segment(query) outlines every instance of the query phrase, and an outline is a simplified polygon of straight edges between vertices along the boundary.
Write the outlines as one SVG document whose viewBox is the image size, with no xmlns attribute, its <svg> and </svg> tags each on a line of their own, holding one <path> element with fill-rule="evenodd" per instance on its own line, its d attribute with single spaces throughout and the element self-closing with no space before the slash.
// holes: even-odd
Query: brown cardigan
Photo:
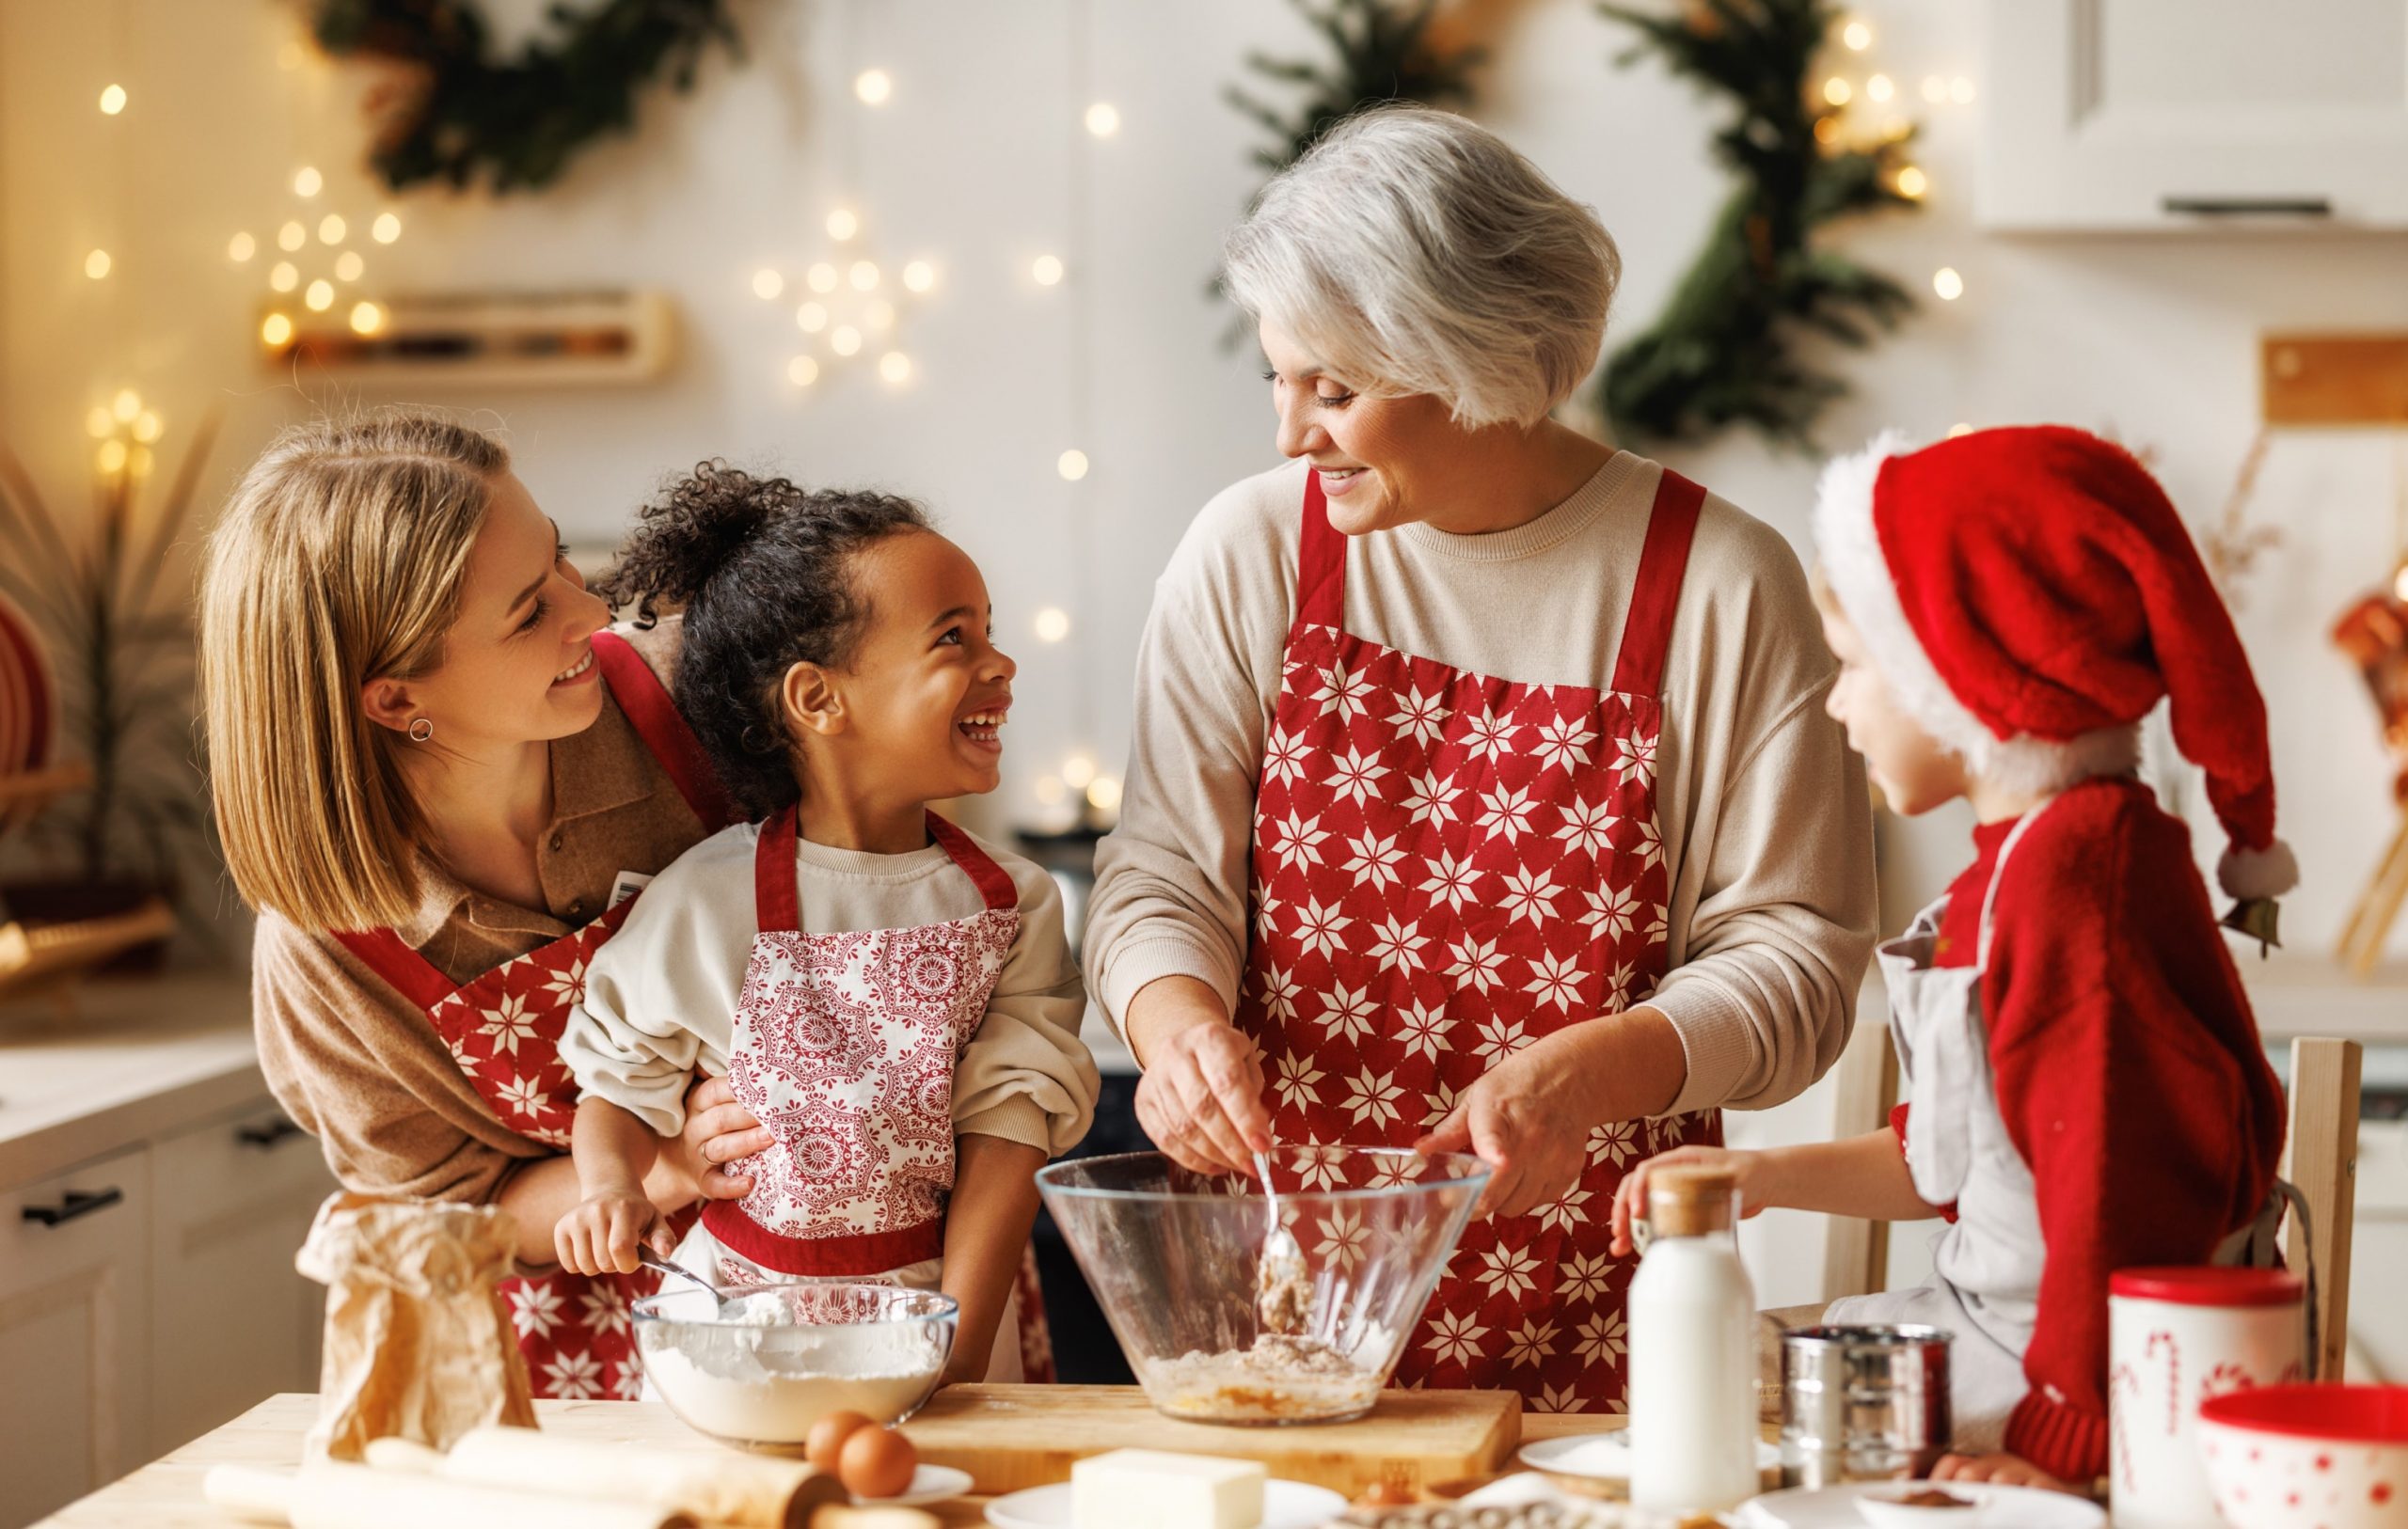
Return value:
<svg viewBox="0 0 2408 1529">
<path fill-rule="evenodd" d="M 274 912 L 261 914 L 255 932 L 253 983 L 255 1029 L 263 1074 L 284 1111 L 320 1140 L 335 1175 L 350 1190 L 475 1202 L 491 1201 L 517 1167 L 554 1151 L 504 1127 L 478 1095 L 423 1014 L 325 931 L 302 929 Z M 476 893 L 427 860 L 419 862 L 424 895 L 413 918 L 395 932 L 459 984 L 561 937 L 601 911 L 620 870 L 654 875 L 705 835 L 704 828 L 606 689 L 603 712 L 593 727 L 551 745 L 554 815 L 536 854 L 546 906 L 531 908 Z M 672 682 L 680 629 L 673 617 L 654 631 L 625 633 L 665 685 Z"/>
</svg>

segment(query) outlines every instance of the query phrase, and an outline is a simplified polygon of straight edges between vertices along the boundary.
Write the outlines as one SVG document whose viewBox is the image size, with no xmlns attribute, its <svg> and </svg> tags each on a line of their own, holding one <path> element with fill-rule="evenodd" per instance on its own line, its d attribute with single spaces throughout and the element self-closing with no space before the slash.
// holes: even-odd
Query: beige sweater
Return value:
<svg viewBox="0 0 2408 1529">
<path fill-rule="evenodd" d="M 1657 780 L 1658 825 L 1671 875 L 1670 973 L 1649 1002 L 1670 1017 L 1686 1048 L 1688 1077 L 1671 1110 L 1771 1107 L 1798 1095 L 1834 1063 L 1845 1044 L 1877 922 L 1869 801 L 1861 764 L 1821 705 L 1834 670 L 1797 556 L 1777 532 L 1709 495 L 1697 526 L 1667 661 Z M 1162 576 L 1137 661 L 1133 745 L 1119 828 L 1101 843 L 1085 947 L 1090 985 L 1117 1028 L 1138 989 L 1167 975 L 1199 978 L 1233 1005 L 1244 965 L 1252 817 L 1264 737 L 1278 696 L 1286 635 L 1293 617 L 1305 467 L 1293 463 L 1234 484 L 1204 507 Z M 1511 531 L 1459 537 L 1418 524 L 1353 539 L 1348 545 L 1344 626 L 1357 637 L 1468 670 L 1529 684 L 1608 686 L 1660 467 L 1622 452 L 1565 503 Z"/>
<path fill-rule="evenodd" d="M 685 1095 L 694 1073 L 726 1073 L 737 1008 L 757 928 L 753 871 L 760 828 L 748 823 L 711 836 L 676 859 L 646 888 L 616 935 L 598 951 L 588 970 L 584 998 L 562 1039 L 561 1055 L 585 1093 L 618 1102 L 666 1136 L 683 1129 Z M 1076 1144 L 1088 1127 L 1099 1085 L 1094 1061 L 1077 1036 L 1085 997 L 1064 936 L 1062 898 L 1051 875 L 1031 862 L 980 841 L 1019 889 L 1020 927 L 981 1023 L 956 1064 L 952 1113 L 958 1133 L 997 1136 L 1055 1155 Z M 891 856 L 848 851 L 800 841 L 797 849 L 801 912 L 806 934 L 911 927 L 972 917 L 985 906 L 977 888 L 941 846 Z"/>
</svg>

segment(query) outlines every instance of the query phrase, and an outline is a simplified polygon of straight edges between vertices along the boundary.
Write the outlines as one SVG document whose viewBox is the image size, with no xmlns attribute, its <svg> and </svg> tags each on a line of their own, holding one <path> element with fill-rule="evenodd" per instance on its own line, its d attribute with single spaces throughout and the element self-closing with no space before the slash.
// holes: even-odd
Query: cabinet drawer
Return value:
<svg viewBox="0 0 2408 1529">
<path fill-rule="evenodd" d="M 146 1459 L 147 1420 L 149 1153 L 135 1148 L 34 1184 L 0 1190 L 0 1527 L 24 1524 L 104 1484 Z"/>
</svg>

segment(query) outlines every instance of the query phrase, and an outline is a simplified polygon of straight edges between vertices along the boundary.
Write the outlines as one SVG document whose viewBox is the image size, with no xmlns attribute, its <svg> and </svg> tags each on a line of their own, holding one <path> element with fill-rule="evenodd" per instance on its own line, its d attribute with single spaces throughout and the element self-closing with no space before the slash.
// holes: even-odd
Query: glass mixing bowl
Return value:
<svg viewBox="0 0 2408 1529">
<path fill-rule="evenodd" d="M 843 1408 L 889 1425 L 915 1413 L 936 1388 L 950 1352 L 958 1316 L 958 1302 L 944 1295 L 873 1284 L 797 1283 L 721 1288 L 717 1295 L 693 1285 L 673 1286 L 631 1304 L 636 1345 L 649 1387 L 686 1425 L 724 1443 L 776 1452 L 799 1452 L 816 1419 Z"/>
<path fill-rule="evenodd" d="M 1246 1175 L 1192 1174 L 1157 1152 L 1098 1157 L 1054 1163 L 1037 1175 L 1041 1192 L 1154 1408 L 1173 1417 L 1213 1423 L 1278 1424 L 1340 1421 L 1369 1413 L 1392 1372 L 1490 1174 L 1471 1155 L 1339 1146 L 1279 1146 L 1268 1155 L 1278 1216 L 1302 1256 L 1289 1305 L 1302 1316 L 1285 1333 L 1267 1331 L 1258 1303 L 1259 1279 L 1272 1212 L 1260 1183 Z"/>
</svg>

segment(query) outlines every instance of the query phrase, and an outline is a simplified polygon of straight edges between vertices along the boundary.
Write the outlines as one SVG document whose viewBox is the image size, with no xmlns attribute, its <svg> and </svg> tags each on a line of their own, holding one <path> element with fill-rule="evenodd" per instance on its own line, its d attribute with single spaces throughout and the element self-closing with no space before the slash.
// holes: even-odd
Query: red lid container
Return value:
<svg viewBox="0 0 2408 1529">
<path fill-rule="evenodd" d="M 2226 1393 L 2204 1401 L 2199 1413 L 2202 1421 L 2254 1432 L 2344 1442 L 2384 1445 L 2408 1445 L 2408 1387 L 2393 1385 L 2332 1385 L 2296 1384 Z"/>
<path fill-rule="evenodd" d="M 2305 1299 L 2305 1280 L 2284 1270 L 2196 1266 L 2177 1266 L 2121 1269 L 2111 1274 L 2110 1295 L 2185 1305 L 2225 1307 L 2262 1307 L 2293 1304 Z"/>
</svg>

